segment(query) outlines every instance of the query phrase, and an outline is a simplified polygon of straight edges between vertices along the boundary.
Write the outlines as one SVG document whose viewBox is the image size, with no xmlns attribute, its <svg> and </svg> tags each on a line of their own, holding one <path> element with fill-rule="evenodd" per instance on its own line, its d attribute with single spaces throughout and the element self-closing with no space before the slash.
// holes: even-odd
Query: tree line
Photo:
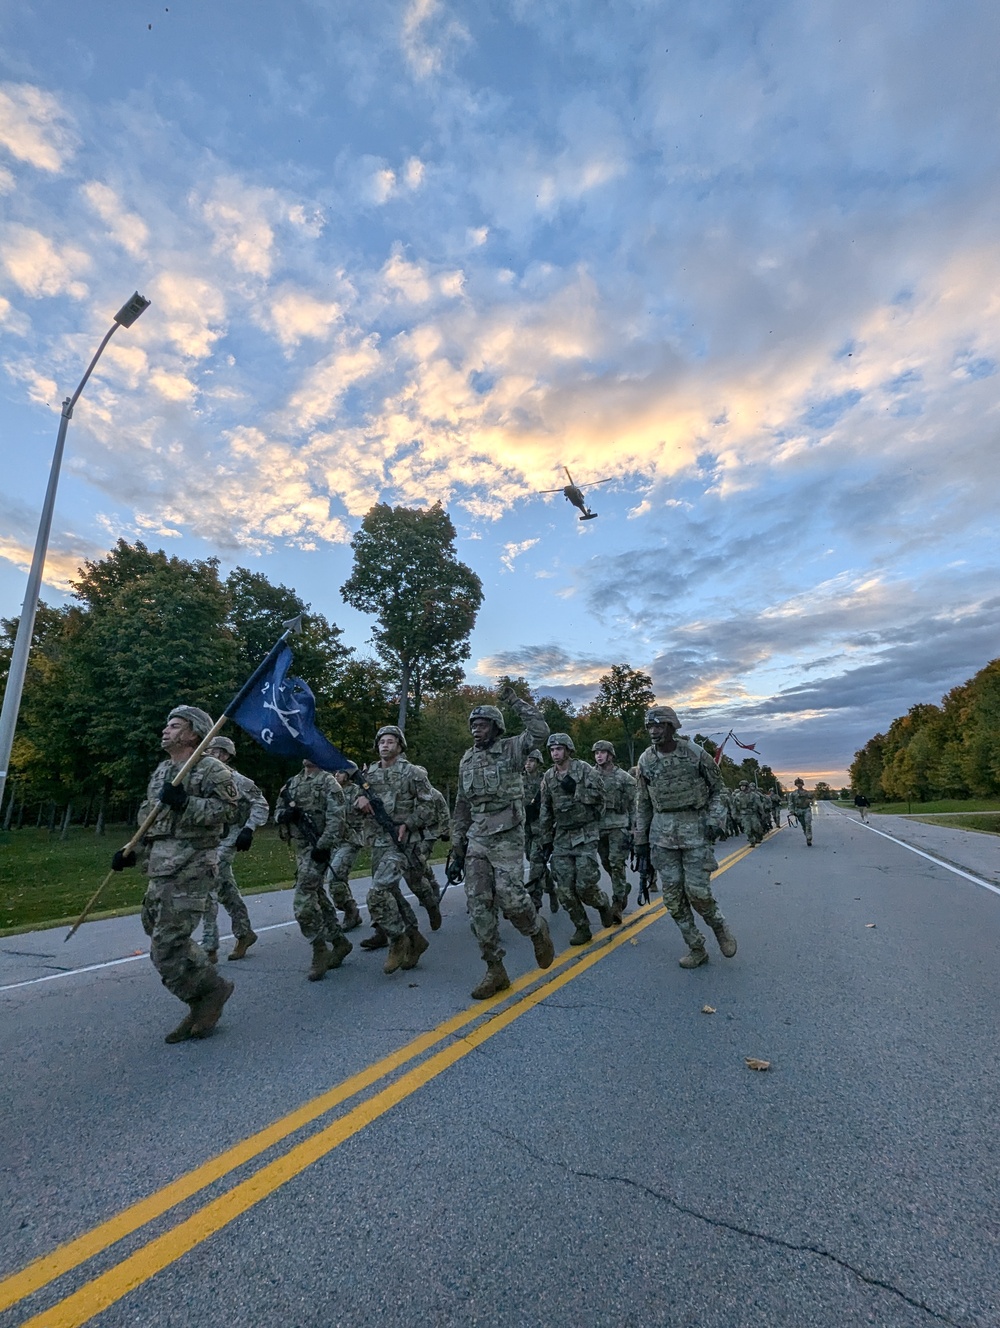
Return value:
<svg viewBox="0 0 1000 1328">
<path fill-rule="evenodd" d="M 875 734 L 856 754 L 849 770 L 853 789 L 873 800 L 883 799 L 924 801 L 939 798 L 989 797 L 1000 793 L 1000 659 L 995 659 L 964 683 L 948 692 L 939 705 L 918 703 L 892 722 L 886 733 Z"/>
<path fill-rule="evenodd" d="M 481 580 L 455 556 L 455 528 L 439 504 L 427 511 L 378 505 L 367 514 L 353 542 L 354 568 L 340 591 L 345 602 L 374 616 L 371 656 L 344 645 L 341 628 L 311 608 L 294 590 L 240 566 L 223 578 L 216 559 L 188 560 L 121 539 L 106 557 L 84 564 L 72 586 L 73 602 L 61 609 L 40 603 L 0 825 L 82 822 L 100 831 L 107 820 L 131 821 L 160 753 L 159 740 L 167 712 L 175 704 L 192 703 L 218 714 L 281 634 L 284 621 L 304 614 L 305 634 L 294 639 L 294 672 L 305 679 L 316 696 L 318 726 L 346 755 L 362 764 L 372 758 L 374 733 L 382 723 L 399 723 L 407 733 L 410 757 L 426 767 L 432 782 L 452 800 L 458 762 L 469 744 L 468 714 L 475 705 L 494 702 L 495 689 L 466 685 L 462 666 L 483 595 Z M 601 678 L 594 699 L 578 709 L 567 698 L 535 697 L 552 731 L 568 733 L 585 759 L 598 737 L 615 742 L 620 765 L 632 766 L 645 745 L 644 714 L 655 699 L 650 676 L 620 662 Z M 238 747 L 237 765 L 273 799 L 296 765 L 275 759 L 230 726 Z M 730 787 L 745 777 L 767 789 L 777 784 L 770 769 L 751 758 L 738 765 L 724 755 L 720 769 Z M 0 683 L 5 684 L 18 620 L 0 620 Z M 522 697 L 533 698 L 527 679 L 503 677 Z M 698 734 L 695 739 L 714 754 L 714 743 Z M 518 727 L 513 711 L 504 716 L 512 732 Z"/>
</svg>

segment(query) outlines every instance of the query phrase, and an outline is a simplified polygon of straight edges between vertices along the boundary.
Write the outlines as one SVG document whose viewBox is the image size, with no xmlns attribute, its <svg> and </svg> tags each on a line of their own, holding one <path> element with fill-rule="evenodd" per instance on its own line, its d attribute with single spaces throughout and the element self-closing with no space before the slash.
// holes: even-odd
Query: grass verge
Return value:
<svg viewBox="0 0 1000 1328">
<path fill-rule="evenodd" d="M 971 814 L 958 816 L 952 815 L 914 815 L 910 819 L 921 823 L 991 834 L 1000 835 L 1000 812 L 994 813 Z"/>
<path fill-rule="evenodd" d="M 870 812 L 877 815 L 887 814 L 923 816 L 932 814 L 951 813 L 1000 812 L 1000 799 L 994 798 L 985 799 L 950 799 L 931 801 L 921 803 L 917 800 L 878 804 L 871 807 Z"/>
</svg>

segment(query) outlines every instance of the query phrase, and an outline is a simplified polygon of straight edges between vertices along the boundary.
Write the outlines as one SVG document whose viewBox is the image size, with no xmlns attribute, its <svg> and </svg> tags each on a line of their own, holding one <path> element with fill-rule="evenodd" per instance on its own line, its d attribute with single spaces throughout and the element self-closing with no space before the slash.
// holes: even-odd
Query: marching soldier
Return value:
<svg viewBox="0 0 1000 1328">
<path fill-rule="evenodd" d="M 604 781 L 593 766 L 575 757 L 575 746 L 568 734 L 556 733 L 548 737 L 549 754 L 553 764 L 543 775 L 539 824 L 539 836 L 554 879 L 559 900 L 576 927 L 570 945 L 584 945 L 593 938 L 584 904 L 599 911 L 602 927 L 610 927 L 620 919 L 600 885 L 600 867 L 598 852 L 601 820 L 605 805 Z"/>
<path fill-rule="evenodd" d="M 649 860 L 659 874 L 665 904 L 690 949 L 679 961 L 681 968 L 695 968 L 709 961 L 704 938 L 695 922 L 692 909 L 701 915 L 713 930 L 724 958 L 736 954 L 737 942 L 726 923 L 711 890 L 711 875 L 717 864 L 711 845 L 725 817 L 721 776 L 712 758 L 699 746 L 676 735 L 681 725 L 673 708 L 658 705 L 647 712 L 645 724 L 652 744 L 640 755 L 635 839 L 637 864 L 641 868 Z"/>
<path fill-rule="evenodd" d="M 217 854 L 227 823 L 236 817 L 237 795 L 231 772 L 217 759 L 204 753 L 179 786 L 171 782 L 214 725 L 210 716 L 198 707 L 182 705 L 170 710 L 160 743 L 167 757 L 153 771 L 139 815 L 140 824 L 159 803 L 159 811 L 139 847 L 148 881 L 141 914 L 143 928 L 151 940 L 150 957 L 165 987 L 189 1006 L 189 1014 L 164 1038 L 169 1044 L 206 1036 L 218 1021 L 235 985 L 220 976 L 192 936 L 203 915 L 207 899 L 217 881 Z M 136 864 L 136 852 L 124 856 L 120 850 L 112 858 L 112 868 L 119 871 Z"/>
<path fill-rule="evenodd" d="M 217 915 L 220 902 L 229 915 L 236 944 L 228 956 L 228 960 L 242 960 L 258 938 L 252 929 L 246 904 L 238 888 L 233 871 L 234 853 L 248 851 L 252 845 L 254 830 L 267 823 L 269 811 L 268 803 L 258 786 L 230 764 L 237 751 L 231 738 L 218 735 L 205 751 L 228 766 L 238 795 L 238 816 L 219 846 L 217 887 L 207 897 L 201 943 L 212 963 L 217 962 L 219 942 Z"/>
<path fill-rule="evenodd" d="M 637 788 L 636 782 L 628 773 L 617 766 L 615 747 L 608 740 L 598 740 L 592 747 L 595 765 L 605 785 L 605 807 L 600 824 L 599 854 L 602 865 L 612 881 L 612 902 L 617 922 L 621 921 L 628 902 L 629 886 L 626 875 L 626 863 L 631 845 Z"/>
<path fill-rule="evenodd" d="M 365 819 L 356 807 L 353 792 L 347 787 L 350 782 L 350 771 L 341 770 L 334 772 L 334 777 L 345 794 L 345 816 L 341 839 L 333 850 L 330 863 L 329 890 L 334 905 L 344 913 L 342 927 L 345 933 L 362 925 L 362 917 L 350 886 L 350 873 L 364 844 L 364 831 Z"/>
<path fill-rule="evenodd" d="M 389 951 L 383 967 L 386 974 L 413 968 L 429 944 L 418 929 L 416 916 L 402 892 L 400 882 L 412 866 L 407 844 L 435 820 L 433 792 L 424 768 L 408 762 L 404 754 L 406 747 L 405 736 L 399 727 L 390 724 L 379 729 L 375 738 L 380 760 L 366 770 L 366 778 L 394 824 L 392 832 L 376 819 L 373 824 L 372 883 L 367 899 L 371 921 L 377 927 L 375 941 L 380 932 L 388 939 Z M 361 813 L 374 817 L 376 811 L 366 795 L 360 794 L 356 804 Z M 362 948 L 375 948 L 363 941 Z"/>
<path fill-rule="evenodd" d="M 346 810 L 344 794 L 335 778 L 306 758 L 302 770 L 291 778 L 279 794 L 276 822 L 296 847 L 296 871 L 293 913 L 303 935 L 311 944 L 313 953 L 312 963 L 307 976 L 310 981 L 321 981 L 328 970 L 338 968 L 354 947 L 345 935 L 325 886 L 332 850 L 343 838 Z"/>
<path fill-rule="evenodd" d="M 735 795 L 735 803 L 742 831 L 746 836 L 750 845 L 753 846 L 760 843 L 764 834 L 761 806 L 758 796 L 747 780 L 742 780 Z"/>
<path fill-rule="evenodd" d="M 524 789 L 522 771 L 527 753 L 548 734 L 548 726 L 536 707 L 507 688 L 500 697 L 518 713 L 525 730 L 518 736 L 505 737 L 505 721 L 499 708 L 489 705 L 474 707 L 468 721 L 474 744 L 463 756 L 459 768 L 456 803 L 452 821 L 453 857 L 455 872 L 463 871 L 471 927 L 488 970 L 471 994 L 474 999 L 486 999 L 510 987 L 510 979 L 504 967 L 498 917 L 501 911 L 522 935 L 530 937 L 539 968 L 549 968 L 555 955 L 546 920 L 538 913 L 524 885 Z"/>
<path fill-rule="evenodd" d="M 788 796 L 788 809 L 790 816 L 796 820 L 803 830 L 807 846 L 812 846 L 812 798 L 805 790 L 803 778 L 797 778 L 794 782 L 794 789 Z"/>
<path fill-rule="evenodd" d="M 559 904 L 547 864 L 543 859 L 537 831 L 541 794 L 541 782 L 544 771 L 544 759 L 541 751 L 535 747 L 528 755 L 525 761 L 522 776 L 524 788 L 525 829 L 525 857 L 528 862 L 528 877 L 526 888 L 536 908 L 540 910 L 544 891 L 548 893 L 550 912 L 558 912 Z"/>
</svg>

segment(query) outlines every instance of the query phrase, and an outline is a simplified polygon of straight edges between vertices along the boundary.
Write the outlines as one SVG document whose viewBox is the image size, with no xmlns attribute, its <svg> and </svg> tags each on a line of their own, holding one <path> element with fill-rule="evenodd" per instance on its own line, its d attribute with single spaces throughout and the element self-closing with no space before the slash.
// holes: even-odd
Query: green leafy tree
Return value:
<svg viewBox="0 0 1000 1328">
<path fill-rule="evenodd" d="M 347 604 L 378 619 L 372 638 L 379 656 L 394 669 L 399 679 L 398 725 L 405 728 L 411 702 L 414 715 L 419 717 L 423 693 L 456 687 L 463 677 L 462 664 L 470 655 L 469 638 L 484 596 L 479 576 L 456 557 L 454 524 L 440 505 L 424 510 L 378 504 L 367 513 L 351 544 L 354 555 L 352 574 L 340 589 Z"/>
<path fill-rule="evenodd" d="M 834 795 L 831 785 L 825 781 L 817 781 L 815 786 L 814 793 L 816 800 L 832 800 Z"/>
<path fill-rule="evenodd" d="M 628 750 L 628 766 L 635 765 L 636 740 L 643 736 L 643 725 L 646 710 L 656 701 L 650 676 L 622 662 L 613 666 L 608 674 L 602 676 L 599 682 L 599 690 L 592 707 L 593 712 L 614 726 L 614 734 L 605 735 L 617 744 L 620 740 Z"/>
</svg>

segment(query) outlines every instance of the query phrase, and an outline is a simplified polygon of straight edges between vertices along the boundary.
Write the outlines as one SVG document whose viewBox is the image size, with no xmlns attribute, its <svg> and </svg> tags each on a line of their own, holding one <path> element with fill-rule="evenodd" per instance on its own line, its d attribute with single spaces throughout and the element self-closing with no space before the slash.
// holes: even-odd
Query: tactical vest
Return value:
<svg viewBox="0 0 1000 1328">
<path fill-rule="evenodd" d="M 224 835 L 227 822 L 233 819 L 237 795 L 231 772 L 225 764 L 210 756 L 204 754 L 184 779 L 183 786 L 190 799 L 218 798 L 224 808 L 216 825 L 200 824 L 193 808 L 189 805 L 179 811 L 160 805 L 156 819 L 143 837 L 147 841 L 172 838 L 189 842 L 195 847 L 211 847 L 217 845 Z M 165 779 L 176 774 L 178 767 L 166 759 L 158 765 L 148 783 L 146 799 L 139 811 L 140 823 L 158 801 Z"/>
<path fill-rule="evenodd" d="M 410 824 L 414 818 L 416 801 L 415 784 L 420 775 L 426 776 L 422 767 L 413 765 L 403 757 L 399 757 L 391 766 L 385 767 L 376 762 L 366 770 L 365 776 L 373 791 L 383 803 L 389 816 L 396 822 Z M 380 827 L 375 834 L 386 834 Z"/>
<path fill-rule="evenodd" d="M 676 750 L 668 754 L 658 752 L 651 748 L 642 753 L 639 762 L 639 776 L 645 784 L 655 812 L 669 812 L 693 809 L 702 810 L 708 806 L 711 794 L 708 783 L 699 770 L 700 760 L 698 749 L 679 741 Z"/>
<path fill-rule="evenodd" d="M 523 820 L 524 786 L 521 769 L 520 740 L 505 739 L 493 744 L 487 749 L 470 748 L 464 755 L 460 763 L 458 781 L 461 792 L 465 795 L 474 816 L 486 815 L 514 807 L 516 814 L 515 825 Z"/>
</svg>

